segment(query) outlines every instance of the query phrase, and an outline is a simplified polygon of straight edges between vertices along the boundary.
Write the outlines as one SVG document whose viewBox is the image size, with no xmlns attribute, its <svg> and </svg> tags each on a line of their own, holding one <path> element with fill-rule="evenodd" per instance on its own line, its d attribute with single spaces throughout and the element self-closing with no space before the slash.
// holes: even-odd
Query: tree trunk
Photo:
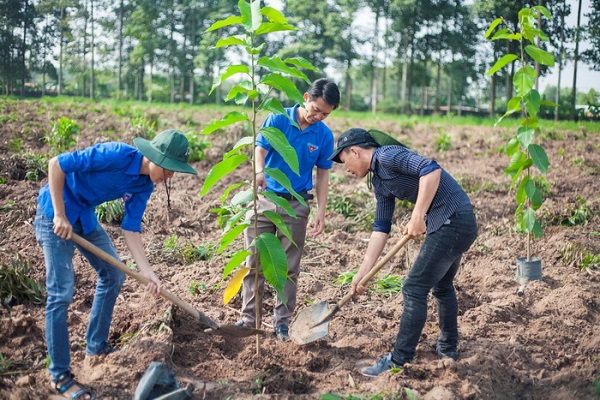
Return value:
<svg viewBox="0 0 600 400">
<path fill-rule="evenodd" d="M 119 27 L 118 50 L 118 72 L 117 95 L 117 99 L 120 99 L 121 95 L 122 85 L 122 81 L 123 47 L 123 33 L 124 11 L 124 0 L 120 0 L 119 19 Z"/>
<path fill-rule="evenodd" d="M 379 48 L 378 50 L 379 39 L 378 41 L 379 31 L 379 19 L 380 15 L 379 11 L 380 11 L 378 6 L 375 11 L 374 37 L 373 44 L 372 68 L 371 85 L 371 112 L 376 114 L 377 110 L 377 97 L 378 93 L 377 88 L 377 59 Z"/>
<path fill-rule="evenodd" d="M 404 56 L 399 55 L 399 61 L 401 64 L 401 85 L 400 96 L 402 107 L 402 112 L 407 114 L 408 110 L 407 91 L 408 68 L 408 64 L 406 58 L 406 54 L 408 50 L 408 30 L 406 30 L 403 35 L 403 45 L 399 47 L 399 54 L 402 50 Z"/>
<path fill-rule="evenodd" d="M 95 99 L 95 28 L 94 5 L 94 0 L 90 0 L 90 7 L 91 13 L 90 17 L 91 21 L 91 46 L 90 50 L 91 54 L 90 73 L 90 98 Z"/>
<path fill-rule="evenodd" d="M 579 0 L 577 19 L 576 34 L 575 44 L 574 59 L 574 68 L 572 89 L 571 110 L 571 120 L 574 121 L 576 120 L 576 108 L 575 110 L 577 93 L 576 91 L 577 79 L 577 70 L 579 55 L 580 29 L 581 18 L 582 0 Z"/>
<path fill-rule="evenodd" d="M 440 52 L 440 57 L 437 63 L 436 72 L 436 85 L 435 89 L 434 108 L 434 112 L 439 114 L 440 110 L 440 106 L 439 102 L 440 92 L 441 70 L 441 63 L 442 55 Z"/>
<path fill-rule="evenodd" d="M 497 75 L 493 74 L 491 78 L 490 89 L 490 108 L 489 113 L 492 118 L 495 114 L 496 91 L 496 83 Z"/>
<path fill-rule="evenodd" d="M 87 83 L 86 74 L 87 60 L 86 62 L 87 56 L 87 25 L 88 21 L 87 14 L 87 1 L 84 1 L 83 4 L 84 14 L 84 19 L 82 40 L 83 40 L 81 55 L 82 53 L 82 57 L 81 68 L 82 68 L 81 75 L 82 82 L 80 96 L 85 98 L 86 94 L 86 89 Z"/>
<path fill-rule="evenodd" d="M 351 110 L 352 106 L 351 97 L 352 99 L 352 79 L 350 75 L 351 61 L 352 60 L 347 60 L 345 76 L 345 109 L 349 111 Z"/>
<path fill-rule="evenodd" d="M 562 69 L 564 47 L 564 14 L 565 13 L 561 12 L 560 35 L 560 41 L 558 63 L 558 74 L 557 89 L 555 97 L 555 102 L 557 105 L 554 110 L 554 120 L 558 122 L 559 116 L 560 93 L 561 87 L 561 81 Z M 563 4 L 563 11 L 565 5 L 563 0 L 562 6 Z"/>
<path fill-rule="evenodd" d="M 60 27 L 59 52 L 59 62 L 58 85 L 58 95 L 62 95 L 63 87 L 63 61 L 64 33 L 62 27 Z M 65 8 L 61 6 L 60 13 L 60 23 L 62 24 L 64 17 Z"/>
<path fill-rule="evenodd" d="M 27 32 L 29 28 L 27 23 L 28 17 L 27 18 L 28 12 L 29 1 L 25 0 L 24 9 L 24 14 L 25 16 L 23 26 L 23 35 L 20 58 L 21 62 L 21 75 L 20 94 L 23 98 L 25 94 L 25 89 L 26 71 L 27 73 L 25 58 L 26 50 Z"/>
</svg>

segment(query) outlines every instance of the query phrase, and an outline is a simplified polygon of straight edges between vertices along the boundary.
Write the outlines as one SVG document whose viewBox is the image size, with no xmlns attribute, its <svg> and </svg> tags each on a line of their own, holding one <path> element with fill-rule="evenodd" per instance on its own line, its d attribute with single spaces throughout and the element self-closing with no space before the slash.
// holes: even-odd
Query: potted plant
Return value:
<svg viewBox="0 0 600 400">
<path fill-rule="evenodd" d="M 531 254 L 532 239 L 541 237 L 543 233 L 541 225 L 535 214 L 542 204 L 543 198 L 540 184 L 544 182 L 537 174 L 546 175 L 549 164 L 547 154 L 541 145 L 534 143 L 539 130 L 538 121 L 538 112 L 541 105 L 556 106 L 556 104 L 543 100 L 534 86 L 539 73 L 535 67 L 535 63 L 550 66 L 554 66 L 554 56 L 535 45 L 541 40 L 548 41 L 547 37 L 538 24 L 542 17 L 551 18 L 549 11 L 542 6 L 521 9 L 518 14 L 518 31 L 513 31 L 503 18 L 497 18 L 492 22 L 485 35 L 492 40 L 505 40 L 517 42 L 518 54 L 508 53 L 499 58 L 486 74 L 491 75 L 497 73 L 501 68 L 516 62 L 519 68 L 514 75 L 513 82 L 516 94 L 507 102 L 507 111 L 497 120 L 496 125 L 506 117 L 517 113 L 521 113 L 520 126 L 505 147 L 505 152 L 510 158 L 509 165 L 503 171 L 511 177 L 510 191 L 514 191 L 516 202 L 515 218 L 517 231 L 526 234 L 526 257 L 517 257 L 517 268 L 516 279 L 521 285 L 520 294 L 529 280 L 538 280 L 542 278 L 541 260 Z"/>
</svg>

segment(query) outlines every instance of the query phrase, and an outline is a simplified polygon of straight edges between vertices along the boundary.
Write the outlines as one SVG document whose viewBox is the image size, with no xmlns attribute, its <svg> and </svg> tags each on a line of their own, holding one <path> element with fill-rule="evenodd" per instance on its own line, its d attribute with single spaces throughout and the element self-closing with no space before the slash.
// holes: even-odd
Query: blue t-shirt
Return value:
<svg viewBox="0 0 600 400">
<path fill-rule="evenodd" d="M 125 207 L 125 214 L 121 227 L 125 230 L 137 232 L 141 232 L 141 221 L 149 198 L 154 188 L 154 184 L 148 175 L 139 175 L 143 156 L 137 148 L 123 143 L 111 142 L 95 145 L 79 151 L 60 154 L 57 158 L 60 166 L 66 176 L 63 192 L 66 216 L 71 224 L 75 224 L 77 220 L 81 222 L 84 234 L 95 228 L 98 222 L 94 212 L 96 206 L 108 201 L 123 198 Z M 40 189 L 38 202 L 47 216 L 53 219 L 54 213 L 48 184 Z"/>
<path fill-rule="evenodd" d="M 418 194 L 420 177 L 441 168 L 436 161 L 424 157 L 402 146 L 384 146 L 374 150 L 370 168 L 373 172 L 372 181 L 377 201 L 376 212 L 373 230 L 386 233 L 390 233 L 396 198 L 409 201 L 415 204 Z M 453 177 L 442 169 L 439 186 L 427 213 L 426 225 L 427 235 L 439 229 L 454 212 L 470 204 L 470 199 Z"/>
<path fill-rule="evenodd" d="M 312 171 L 315 166 L 322 169 L 331 169 L 333 162 L 327 158 L 333 153 L 334 141 L 332 131 L 321 121 L 311 125 L 302 131 L 292 125 L 289 119 L 281 114 L 269 114 L 263 123 L 263 127 L 275 127 L 282 131 L 292 147 L 296 150 L 298 156 L 300 176 L 293 172 L 280 154 L 274 150 L 266 138 L 259 134 L 257 138 L 257 145 L 267 150 L 264 167 L 280 169 L 288 178 L 291 182 L 293 189 L 298 192 L 303 191 L 308 191 L 312 189 Z M 277 181 L 265 174 L 267 190 L 280 193 L 289 193 Z M 297 110 L 300 104 L 296 104 L 294 107 L 285 109 L 288 116 L 297 123 Z"/>
</svg>

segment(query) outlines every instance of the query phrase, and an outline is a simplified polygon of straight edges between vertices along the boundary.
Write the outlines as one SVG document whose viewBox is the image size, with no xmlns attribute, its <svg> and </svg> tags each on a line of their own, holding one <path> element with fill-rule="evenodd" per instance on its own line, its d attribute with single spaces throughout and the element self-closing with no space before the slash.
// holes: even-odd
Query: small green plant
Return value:
<svg viewBox="0 0 600 400">
<path fill-rule="evenodd" d="M 4 355 L 4 354 L 0 352 L 0 373 L 7 371 L 10 367 L 11 363 L 10 362 Z"/>
<path fill-rule="evenodd" d="M 59 154 L 70 150 L 77 142 L 75 138 L 79 132 L 80 128 L 75 121 L 63 116 L 59 118 L 57 122 L 52 125 L 51 131 L 47 134 L 45 138 L 51 149 L 53 155 Z"/>
<path fill-rule="evenodd" d="M 543 199 L 541 191 L 532 177 L 532 166 L 542 174 L 546 175 L 549 164 L 547 155 L 543 147 L 534 143 L 539 127 L 537 116 L 541 105 L 554 106 L 558 105 L 541 99 L 539 92 L 534 87 L 537 74 L 532 62 L 548 66 L 554 66 L 554 56 L 534 44 L 537 39 L 548 41 L 547 35 L 538 26 L 538 21 L 543 16 L 552 19 L 548 9 L 542 6 L 521 9 L 518 14 L 518 31 L 513 30 L 513 26 L 501 18 L 494 19 L 484 36 L 493 40 L 515 41 L 518 45 L 518 54 L 508 53 L 499 58 L 486 74 L 493 75 L 509 64 L 516 62 L 520 66 L 514 75 L 513 82 L 516 95 L 508 101 L 505 114 L 498 119 L 496 125 L 506 117 L 516 113 L 521 113 L 520 126 L 505 146 L 505 153 L 510 159 L 508 167 L 503 171 L 511 177 L 511 189 L 515 190 L 517 207 L 515 213 L 517 230 L 527 234 L 526 246 L 527 260 L 531 260 L 530 243 L 533 237 L 542 237 L 543 230 L 534 213 L 542 205 Z"/>
<path fill-rule="evenodd" d="M 213 257 L 216 253 L 217 249 L 217 245 L 213 243 L 206 244 L 196 245 L 195 246 L 191 244 L 185 247 L 182 251 L 182 256 L 184 261 L 189 264 L 196 261 L 207 260 Z"/>
<path fill-rule="evenodd" d="M 131 125 L 134 129 L 136 137 L 137 136 L 148 139 L 152 139 L 156 134 L 156 121 L 149 121 L 143 116 L 136 116 L 131 119 Z"/>
<path fill-rule="evenodd" d="M 21 153 L 23 150 L 23 143 L 22 139 L 18 138 L 14 138 L 10 140 L 8 146 L 11 151 L 17 153 Z"/>
<path fill-rule="evenodd" d="M 588 206 L 586 201 L 582 196 L 577 195 L 575 199 L 577 206 L 576 208 L 569 208 L 570 215 L 562 220 L 561 225 L 567 226 L 586 225 L 589 219 L 592 215 L 592 212 Z"/>
<path fill-rule="evenodd" d="M 204 151 L 212 145 L 205 139 L 197 135 L 193 132 L 189 132 L 185 134 L 185 135 L 188 140 L 189 146 L 189 154 L 188 161 L 191 162 L 200 161 L 206 159 Z"/>
<path fill-rule="evenodd" d="M 344 286 L 350 284 L 356 274 L 356 271 L 346 271 L 342 273 L 335 279 L 335 283 L 340 286 Z"/>
<path fill-rule="evenodd" d="M 374 292 L 382 293 L 389 296 L 390 295 L 400 292 L 402 289 L 403 282 L 403 278 L 396 275 L 388 275 L 385 277 L 377 280 L 374 285 Z"/>
<path fill-rule="evenodd" d="M 437 152 L 444 152 L 452 149 L 452 140 L 450 135 L 446 132 L 440 132 L 435 142 L 436 144 L 436 148 Z"/>
<path fill-rule="evenodd" d="M 0 207 L 0 211 L 5 212 L 12 210 L 17 204 L 15 201 L 10 201 L 9 199 L 4 205 Z"/>
<path fill-rule="evenodd" d="M 600 377 L 597 377 L 593 380 L 594 392 L 596 396 L 600 396 Z"/>
<path fill-rule="evenodd" d="M 178 237 L 176 234 L 172 234 L 172 235 L 164 239 L 163 248 L 165 251 L 172 252 L 174 253 L 178 251 L 179 248 Z"/>
<path fill-rule="evenodd" d="M 356 210 L 355 212 L 356 204 L 350 196 L 341 195 L 334 193 L 327 198 L 327 208 L 331 210 L 339 213 L 343 215 L 346 219 L 356 217 Z"/>
<path fill-rule="evenodd" d="M 591 251 L 581 244 L 576 242 L 568 242 L 561 251 L 562 261 L 568 267 L 573 267 L 583 270 L 589 270 L 591 271 L 600 269 L 600 255 L 595 251 Z"/>
<path fill-rule="evenodd" d="M 209 290 L 209 287 L 204 283 L 197 282 L 193 281 L 194 282 L 191 282 L 188 289 L 193 296 L 197 295 L 201 292 L 205 292 Z"/>
<path fill-rule="evenodd" d="M 31 152 L 27 152 L 19 155 L 19 156 L 24 164 L 25 172 L 25 180 L 29 181 L 36 182 L 43 178 L 47 176 L 48 159 L 46 154 L 38 154 Z"/>
<path fill-rule="evenodd" d="M 34 304 L 43 304 L 45 301 L 45 289 L 40 283 L 28 276 L 30 266 L 30 262 L 23 257 L 20 253 L 17 253 L 16 258 L 11 261 L 9 266 L 0 266 L 0 300 L 2 305 L 9 309 L 13 303 L 21 303 L 28 301 Z"/>
<path fill-rule="evenodd" d="M 124 217 L 124 205 L 122 199 L 116 199 L 114 200 L 105 202 L 97 206 L 95 210 L 95 213 L 99 221 L 105 223 L 113 223 L 118 224 L 122 222 Z"/>
</svg>

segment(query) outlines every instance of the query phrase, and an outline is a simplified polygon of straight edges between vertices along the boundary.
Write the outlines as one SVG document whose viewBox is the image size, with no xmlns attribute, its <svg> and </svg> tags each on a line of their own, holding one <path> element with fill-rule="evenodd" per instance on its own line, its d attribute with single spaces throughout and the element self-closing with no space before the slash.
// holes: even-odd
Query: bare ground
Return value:
<svg viewBox="0 0 600 400">
<path fill-rule="evenodd" d="M 181 384 L 194 384 L 194 399 L 254 398 L 275 399 L 317 399 L 330 392 L 344 398 L 407 398 L 409 391 L 424 399 L 591 399 L 596 395 L 592 381 L 600 377 L 599 270 L 579 270 L 576 248 L 598 255 L 599 211 L 600 135 L 579 131 L 545 131 L 543 145 L 550 156 L 550 195 L 541 210 L 545 224 L 545 237 L 533 243 L 533 253 L 543 260 L 543 280 L 528 283 L 524 296 L 518 295 L 514 260 L 525 255 L 523 236 L 514 232 L 512 216 L 515 205 L 502 170 L 508 159 L 497 151 L 510 132 L 503 128 L 434 125 L 423 123 L 398 123 L 380 118 L 355 121 L 333 115 L 327 122 L 337 135 L 350 126 L 375 127 L 392 133 L 423 155 L 433 157 L 463 184 L 475 205 L 481 234 L 465 257 L 456 281 L 460 311 L 459 322 L 461 358 L 457 362 L 438 359 L 432 348 L 438 333 L 436 311 L 432 300 L 415 362 L 396 374 L 387 373 L 375 379 L 363 377 L 358 371 L 392 348 L 402 307 L 401 293 L 389 294 L 373 291 L 352 301 L 333 317 L 327 338 L 305 345 L 277 342 L 269 325 L 272 308 L 272 291 L 265 298 L 265 335 L 258 346 L 255 338 L 238 339 L 206 334 L 201 323 L 167 301 L 147 296 L 136 282 L 128 277 L 116 307 L 110 338 L 120 351 L 104 357 L 86 358 L 83 344 L 95 283 L 95 273 L 78 253 L 75 258 L 77 288 L 69 319 L 73 371 L 81 382 L 91 387 L 100 399 L 130 399 L 149 362 L 162 361 L 172 368 Z M 210 209 L 218 206 L 224 183 L 203 198 L 198 197 L 204 176 L 241 132 L 234 129 L 209 139 L 215 145 L 207 151 L 208 159 L 197 163 L 198 177 L 177 175 L 173 181 L 172 212 L 167 212 L 165 189 L 159 186 L 150 200 L 143 236 L 149 257 L 165 287 L 219 323 L 231 323 L 239 318 L 240 296 L 227 306 L 222 306 L 221 272 L 228 259 L 223 255 L 189 263 L 164 247 L 165 239 L 177 234 L 178 243 L 209 246 L 218 243 L 221 232 Z M 27 167 L 15 153 L 13 138 L 22 139 L 22 149 L 37 152 L 48 151 L 42 139 L 50 124 L 64 114 L 83 126 L 77 145 L 80 149 L 97 141 L 118 140 L 129 142 L 138 132 L 124 113 L 116 114 L 106 106 L 90 104 L 60 105 L 34 101 L 3 101 L 0 128 L 0 174 L 8 180 L 0 186 L 0 234 L 1 266 L 9 265 L 19 252 L 30 264 L 29 276 L 44 283 L 45 275 L 42 251 L 35 241 L 32 225 L 37 192 L 44 183 L 24 180 Z M 347 175 L 339 164 L 332 170 L 326 233 L 307 242 L 299 285 L 299 310 L 315 301 L 337 302 L 349 289 L 334 282 L 341 273 L 359 267 L 370 233 L 367 215 L 373 211 L 373 201 L 364 182 Z M 44 306 L 25 303 L 9 310 L 0 307 L 0 353 L 5 357 L 0 367 L 0 399 L 38 399 L 52 396 L 45 367 Z M 200 130 L 207 121 L 222 116 L 196 107 L 177 111 L 145 110 L 146 118 L 156 118 L 160 127 Z M 419 243 L 411 243 L 380 272 L 380 276 L 391 274 L 403 275 L 418 251 Z M 568 227 L 559 223 L 578 207 L 575 196 L 582 196 L 589 210 L 587 225 Z M 116 225 L 104 224 L 126 262 L 129 255 Z M 436 152 L 435 143 L 440 131 L 450 134 L 453 148 L 443 153 Z M 334 202 L 354 202 L 356 216 L 346 218 L 334 210 Z M 248 167 L 227 178 L 231 182 L 250 177 Z M 388 249 L 399 239 L 399 228 L 394 228 Z M 398 226 L 405 220 L 408 209 L 398 210 Z M 196 284 L 196 295 L 189 289 Z"/>
</svg>

